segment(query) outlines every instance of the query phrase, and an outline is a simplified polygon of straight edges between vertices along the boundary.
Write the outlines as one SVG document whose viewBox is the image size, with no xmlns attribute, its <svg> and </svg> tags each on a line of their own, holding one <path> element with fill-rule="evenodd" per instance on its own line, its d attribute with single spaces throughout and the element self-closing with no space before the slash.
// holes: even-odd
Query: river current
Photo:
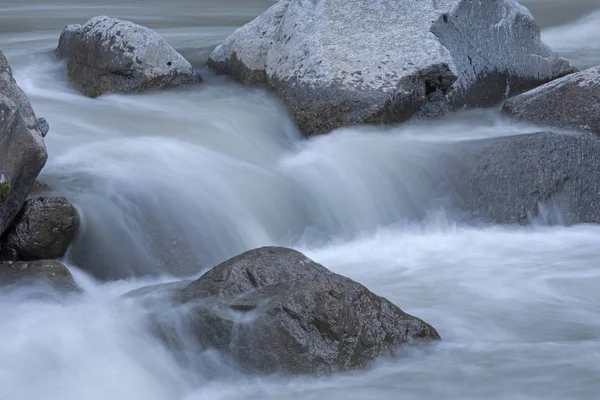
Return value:
<svg viewBox="0 0 600 400">
<path fill-rule="evenodd" d="M 596 288 L 600 287 L 600 227 L 592 225 L 549 226 L 537 221 L 522 227 L 467 224 L 431 201 L 437 171 L 433 162 L 448 142 L 540 131 L 541 127 L 511 122 L 496 109 L 463 111 L 438 121 L 413 122 L 385 129 L 348 128 L 307 140 L 302 138 L 282 106 L 264 91 L 245 88 L 211 73 L 204 65 L 211 49 L 237 28 L 265 10 L 273 1 L 247 0 L 89 0 L 1 0 L 0 5 L 0 46 L 11 64 L 16 79 L 30 99 L 38 116 L 47 118 L 51 128 L 46 140 L 49 158 L 40 178 L 76 206 L 83 218 L 80 233 L 65 259 L 84 292 L 56 302 L 37 299 L 24 289 L 0 292 L 0 400 L 396 399 L 596 399 L 600 390 L 600 297 Z M 396 361 L 381 361 L 368 370 L 322 378 L 256 377 L 239 374 L 211 351 L 191 356 L 189 362 L 181 362 L 151 334 L 145 318 L 149 310 L 140 301 L 119 297 L 133 289 L 200 273 L 219 262 L 248 249 L 273 244 L 294 247 L 334 271 L 350 277 L 436 327 L 444 342 L 422 349 L 409 349 Z M 52 56 L 62 27 L 70 23 L 83 23 L 96 14 L 128 19 L 154 29 L 201 70 L 206 83 L 201 87 L 135 95 L 108 95 L 92 100 L 81 95 L 67 80 L 64 66 Z M 600 5 L 594 0 L 525 0 L 542 29 L 543 39 L 580 69 L 600 64 Z"/>
</svg>

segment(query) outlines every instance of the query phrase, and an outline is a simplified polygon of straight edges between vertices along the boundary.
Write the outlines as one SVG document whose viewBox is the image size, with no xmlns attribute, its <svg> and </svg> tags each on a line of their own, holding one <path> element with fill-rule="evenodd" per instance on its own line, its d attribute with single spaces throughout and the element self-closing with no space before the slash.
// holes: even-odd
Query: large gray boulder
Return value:
<svg viewBox="0 0 600 400">
<path fill-rule="evenodd" d="M 70 78 L 83 93 L 91 97 L 95 97 L 108 92 L 128 93 L 152 89 L 173 87 L 201 82 L 200 75 L 192 68 L 191 64 L 154 31 L 134 23 L 104 16 L 91 18 L 84 26 L 69 25 L 62 32 L 56 52 L 58 58 L 68 58 L 68 73 Z"/>
<path fill-rule="evenodd" d="M 379 356 L 391 356 L 397 348 L 405 345 L 423 343 L 440 338 L 435 329 L 423 321 L 406 313 L 387 300 L 374 294 L 363 286 L 345 277 L 335 274 L 296 251 L 287 248 L 267 247 L 243 253 L 215 267 L 180 292 L 177 298 L 191 323 L 192 331 L 203 346 L 219 350 L 229 356 L 245 371 L 255 373 L 279 373 L 319 374 L 362 368 Z"/>
<path fill-rule="evenodd" d="M 11 69 L 3 53 L 0 50 L 0 234 L 5 231 L 21 208 L 31 189 L 39 173 L 45 164 L 47 156 L 42 130 L 29 101 L 24 93 L 18 86 L 13 77 Z"/>
<path fill-rule="evenodd" d="M 13 224 L 3 237 L 2 242 L 3 246 L 15 249 L 19 255 L 19 259 L 28 260 L 62 258 L 76 234 L 80 223 L 79 215 L 76 209 L 71 205 L 67 199 L 60 197 L 39 197 L 26 201 L 21 211 L 15 219 Z"/>
<path fill-rule="evenodd" d="M 313 0 L 280 0 L 259 17 L 236 31 L 210 54 L 209 65 L 221 73 L 225 73 L 246 84 L 266 87 L 282 99 L 305 133 L 322 133 L 341 126 L 365 123 L 392 123 L 406 120 L 416 114 L 436 116 L 452 109 L 493 105 L 505 97 L 521 92 L 571 72 L 572 68 L 540 40 L 540 31 L 529 11 L 514 0 L 477 1 L 465 0 L 424 1 L 420 0 Z"/>
<path fill-rule="evenodd" d="M 537 219 L 550 223 L 572 224 L 581 223 L 600 223 L 600 139 L 587 134 L 560 134 L 546 132 L 458 143 L 453 157 L 444 168 L 445 182 L 449 187 L 453 204 L 456 209 L 466 213 L 469 219 L 475 218 L 480 221 L 509 224 L 522 224 Z"/>
<path fill-rule="evenodd" d="M 58 291 L 66 292 L 79 290 L 76 285 L 70 272 L 65 265 L 58 261 L 54 260 L 39 260 L 41 261 L 28 262 L 0 263 L 0 286 L 13 285 L 17 284 L 21 285 L 26 284 L 43 285 L 47 285 Z"/>
<path fill-rule="evenodd" d="M 514 118 L 526 121 L 560 128 L 580 131 L 600 135 L 600 65 L 584 71 L 566 76 L 510 99 L 504 104 L 503 111 Z"/>
</svg>

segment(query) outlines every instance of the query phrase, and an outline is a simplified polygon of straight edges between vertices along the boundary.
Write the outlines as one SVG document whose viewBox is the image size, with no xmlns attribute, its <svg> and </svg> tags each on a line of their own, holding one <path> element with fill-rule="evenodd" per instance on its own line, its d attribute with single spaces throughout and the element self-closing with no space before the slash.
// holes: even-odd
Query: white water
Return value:
<svg viewBox="0 0 600 400">
<path fill-rule="evenodd" d="M 270 1 L 176 2 L 87 2 L 85 6 L 73 1 L 20 3 L 7 0 L 0 5 L 0 46 L 11 62 L 17 80 L 29 96 L 38 115 L 47 118 L 52 128 L 46 139 L 50 158 L 41 178 L 70 199 L 82 212 L 83 227 L 69 257 L 78 282 L 87 292 L 61 301 L 31 300 L 23 289 L 0 293 L 0 400 L 85 400 L 316 399 L 431 399 L 595 399 L 600 388 L 597 378 L 600 367 L 600 340 L 598 246 L 600 228 L 595 226 L 506 228 L 462 226 L 435 205 L 435 181 L 444 177 L 434 162 L 449 141 L 530 132 L 539 128 L 505 121 L 495 110 L 476 110 L 454 115 L 442 121 L 410 124 L 385 130 L 347 129 L 308 141 L 302 140 L 280 105 L 263 92 L 244 89 L 203 69 L 207 84 L 201 89 L 86 99 L 68 84 L 62 67 L 50 54 L 62 27 L 100 13 L 131 19 L 156 29 L 199 66 L 210 49 L 228 33 L 267 7 Z M 270 244 L 294 246 L 327 267 L 352 278 L 434 325 L 445 341 L 423 350 L 407 350 L 404 358 L 352 374 L 323 378 L 259 378 L 240 375 L 212 353 L 195 354 L 183 362 L 150 335 L 144 305 L 119 297 L 132 289 L 172 279 L 165 274 L 193 274 L 245 249 Z M 582 68 L 600 63 L 597 52 L 589 52 L 600 38 L 593 2 L 573 2 L 570 8 L 579 11 L 560 20 L 560 3 L 530 2 L 548 41 Z M 155 278 L 130 278 L 102 284 L 76 267 L 84 266 L 100 277 L 116 278 L 149 273 Z"/>
</svg>

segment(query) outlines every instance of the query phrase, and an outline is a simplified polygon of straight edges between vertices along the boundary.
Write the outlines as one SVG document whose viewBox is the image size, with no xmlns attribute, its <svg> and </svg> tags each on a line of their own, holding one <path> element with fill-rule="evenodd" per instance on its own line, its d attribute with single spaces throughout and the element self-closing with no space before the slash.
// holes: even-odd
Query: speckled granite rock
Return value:
<svg viewBox="0 0 600 400">
<path fill-rule="evenodd" d="M 191 64 L 154 31 L 128 21 L 101 16 L 92 18 L 84 26 L 70 25 L 63 29 L 56 52 L 57 56 L 68 58 L 68 69 L 69 77 L 82 92 L 92 98 L 108 92 L 117 92 L 126 93 L 152 89 L 172 87 L 201 82 L 200 75 L 192 68 Z"/>
<path fill-rule="evenodd" d="M 326 132 L 341 126 L 364 123 L 391 123 L 405 120 L 416 114 L 434 116 L 462 107 L 490 106 L 508 95 L 521 92 L 573 71 L 567 63 L 541 42 L 539 29 L 528 10 L 513 0 L 474 1 L 466 0 L 371 0 L 317 0 L 313 1 L 281 0 L 257 18 L 235 32 L 211 53 L 209 65 L 221 73 L 225 73 L 246 84 L 262 86 L 272 90 L 288 107 L 303 131 L 308 134 Z"/>
<path fill-rule="evenodd" d="M 14 80 L 11 69 L 3 53 L 0 50 L 0 234 L 6 230 L 21 208 L 34 184 L 36 178 L 46 162 L 47 154 L 43 137 L 45 126 L 40 127 L 40 123 L 35 114 L 27 97 Z"/>
<path fill-rule="evenodd" d="M 593 68 L 558 79 L 535 89 L 510 99 L 504 104 L 503 111 L 516 119 L 567 129 L 577 130 L 594 134 L 600 136 L 600 65 Z"/>
<path fill-rule="evenodd" d="M 546 222 L 563 224 L 600 223 L 600 139 L 587 134 L 562 134 L 543 132 L 537 133 L 455 143 L 455 160 L 445 166 L 445 181 L 451 188 L 453 202 L 456 208 L 483 222 L 510 224 L 530 223 L 530 218 L 540 218 Z"/>
</svg>

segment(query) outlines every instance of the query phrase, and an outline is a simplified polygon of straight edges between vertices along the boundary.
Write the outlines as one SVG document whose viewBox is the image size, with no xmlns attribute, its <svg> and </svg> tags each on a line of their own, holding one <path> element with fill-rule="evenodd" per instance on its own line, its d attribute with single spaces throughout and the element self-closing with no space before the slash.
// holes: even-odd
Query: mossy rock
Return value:
<svg viewBox="0 0 600 400">
<path fill-rule="evenodd" d="M 11 185 L 9 181 L 5 181 L 1 183 L 0 184 L 0 205 L 3 205 L 6 201 L 9 195 L 11 189 Z"/>
</svg>

